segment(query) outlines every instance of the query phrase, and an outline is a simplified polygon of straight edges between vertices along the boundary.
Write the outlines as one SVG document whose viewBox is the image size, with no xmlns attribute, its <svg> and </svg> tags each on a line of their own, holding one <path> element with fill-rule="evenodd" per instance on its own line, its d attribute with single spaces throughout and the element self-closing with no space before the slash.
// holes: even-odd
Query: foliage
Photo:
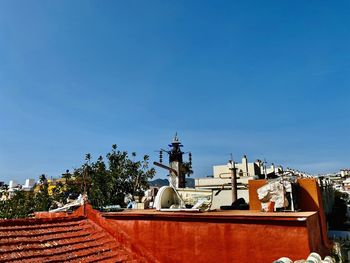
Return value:
<svg viewBox="0 0 350 263">
<path fill-rule="evenodd" d="M 17 218 L 28 217 L 35 211 L 47 211 L 51 208 L 55 208 L 60 204 L 64 204 L 70 199 L 76 199 L 80 194 L 87 193 L 88 199 L 93 206 L 98 207 L 109 205 L 125 205 L 124 200 L 126 196 L 130 196 L 133 201 L 136 197 L 141 198 L 144 192 L 149 186 L 148 181 L 153 178 L 155 171 L 153 168 L 149 168 L 149 156 L 145 155 L 141 160 L 136 161 L 136 153 L 132 153 L 130 159 L 127 152 L 117 150 L 117 146 L 113 145 L 111 150 L 106 156 L 106 163 L 101 155 L 94 163 L 90 154 L 86 154 L 85 158 L 85 162 L 81 167 L 74 170 L 73 175 L 68 171 L 61 177 L 65 179 L 65 184 L 61 181 L 56 182 L 55 186 L 51 188 L 50 194 L 48 180 L 43 173 L 39 178 L 39 184 L 34 191 L 27 192 L 18 190 L 14 194 L 12 198 L 0 202 L 0 218 Z"/>
<path fill-rule="evenodd" d="M 132 160 L 126 151 L 121 151 L 117 150 L 117 145 L 112 145 L 112 149 L 106 156 L 106 164 L 102 156 L 92 163 L 90 154 L 86 154 L 85 158 L 86 162 L 79 168 L 74 171 L 73 175 L 67 173 L 63 176 L 66 178 L 66 191 L 70 196 L 75 197 L 85 192 L 87 193 L 88 199 L 92 205 L 98 207 L 117 204 L 124 205 L 124 200 L 126 195 L 130 195 L 133 200 L 137 197 L 142 197 L 144 192 L 149 186 L 148 181 L 153 178 L 155 171 L 153 168 L 149 169 L 149 156 L 145 155 L 141 161 L 135 161 L 136 153 L 131 154 Z"/>
<path fill-rule="evenodd" d="M 0 201 L 0 218 L 7 218 L 5 219 L 14 218 L 22 218 L 27 217 L 34 212 L 35 201 L 34 194 L 33 192 L 17 191 L 16 191 L 11 199 L 6 200 L 4 201 Z"/>
<path fill-rule="evenodd" d="M 52 202 L 52 198 L 49 196 L 48 189 L 49 185 L 46 177 L 43 173 L 39 178 L 39 182 L 40 182 L 38 191 L 35 195 L 35 211 L 48 211 L 48 210 L 50 207 Z"/>
<path fill-rule="evenodd" d="M 192 165 L 190 162 L 183 162 L 182 167 L 183 172 L 188 176 L 192 175 L 193 174 Z"/>
<path fill-rule="evenodd" d="M 63 182 L 59 181 L 57 181 L 55 187 L 53 187 L 51 197 L 52 202 L 51 203 L 50 209 L 53 209 L 58 207 L 58 204 L 62 204 L 61 205 L 65 203 L 67 198 L 66 195 L 66 190 L 65 185 Z"/>
<path fill-rule="evenodd" d="M 51 205 L 53 199 L 48 192 L 48 182 L 45 175 L 43 173 L 39 178 L 40 183 L 36 192 L 32 191 L 15 190 L 12 197 L 0 201 L 0 218 L 8 218 L 6 219 L 15 218 L 21 218 L 28 217 L 32 215 L 34 211 L 48 211 Z"/>
</svg>

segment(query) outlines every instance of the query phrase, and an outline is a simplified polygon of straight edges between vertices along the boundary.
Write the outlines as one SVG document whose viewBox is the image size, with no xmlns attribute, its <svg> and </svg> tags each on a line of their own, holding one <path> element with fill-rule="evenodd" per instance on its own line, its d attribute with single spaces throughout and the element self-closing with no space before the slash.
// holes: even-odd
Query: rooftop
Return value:
<svg viewBox="0 0 350 263">
<path fill-rule="evenodd" d="M 68 218 L 45 219 L 28 219 L 0 220 L 0 262 L 64 262 L 131 262 L 130 253 L 123 248 L 115 239 L 95 223 L 83 217 L 66 217 Z"/>
</svg>

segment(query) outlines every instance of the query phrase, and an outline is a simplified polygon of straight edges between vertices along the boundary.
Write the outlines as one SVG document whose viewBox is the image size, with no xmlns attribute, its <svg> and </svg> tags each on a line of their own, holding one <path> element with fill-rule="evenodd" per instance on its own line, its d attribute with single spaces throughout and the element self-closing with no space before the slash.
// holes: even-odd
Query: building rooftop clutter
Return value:
<svg viewBox="0 0 350 263">
<path fill-rule="evenodd" d="M 303 201 L 301 208 L 302 212 L 261 212 L 256 189 L 267 183 L 265 180 L 253 180 L 249 182 L 251 210 L 246 210 L 202 212 L 161 212 L 154 210 L 127 210 L 120 212 L 114 212 L 102 213 L 93 209 L 87 202 L 82 205 L 71 214 L 61 212 L 57 213 L 38 213 L 34 219 L 0 220 L 0 262 L 146 262 L 165 263 L 180 262 L 189 263 L 195 261 L 199 263 L 214 262 L 272 262 L 282 256 L 295 260 L 306 257 L 313 251 L 318 253 L 324 257 L 328 254 L 331 247 L 327 238 L 326 227 L 322 207 L 320 192 L 316 179 L 300 179 L 300 197 Z"/>
<path fill-rule="evenodd" d="M 125 250 L 121 244 L 116 241 L 113 237 L 96 224 L 84 217 L 79 217 L 71 216 L 63 218 L 38 218 L 28 219 L 0 220 L 0 262 L 100 262 L 139 262 L 137 261 L 132 261 L 131 253 Z"/>
</svg>

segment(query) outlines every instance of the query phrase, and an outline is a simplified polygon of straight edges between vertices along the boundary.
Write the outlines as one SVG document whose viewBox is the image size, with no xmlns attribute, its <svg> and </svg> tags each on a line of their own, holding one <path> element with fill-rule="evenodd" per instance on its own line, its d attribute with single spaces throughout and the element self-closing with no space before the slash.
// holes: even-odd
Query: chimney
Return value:
<svg viewBox="0 0 350 263">
<path fill-rule="evenodd" d="M 248 162 L 247 157 L 245 154 L 242 159 L 242 164 L 243 172 L 244 172 L 243 176 L 249 176 L 248 166 Z"/>
</svg>

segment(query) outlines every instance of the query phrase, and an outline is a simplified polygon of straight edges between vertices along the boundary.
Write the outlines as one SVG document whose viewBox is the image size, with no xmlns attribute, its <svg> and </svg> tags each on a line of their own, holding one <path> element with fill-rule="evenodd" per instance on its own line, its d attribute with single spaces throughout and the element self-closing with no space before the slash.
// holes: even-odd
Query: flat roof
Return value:
<svg viewBox="0 0 350 263">
<path fill-rule="evenodd" d="M 156 220 L 163 219 L 161 220 L 172 219 L 190 219 L 195 220 L 197 219 L 202 221 L 203 219 L 212 220 L 248 220 L 271 221 L 305 221 L 317 213 L 316 211 L 306 212 L 263 212 L 255 210 L 235 210 L 198 212 L 184 211 L 169 212 L 163 211 L 156 211 L 155 209 L 137 210 L 129 209 L 131 210 L 124 210 L 120 212 L 109 212 L 101 213 L 104 217 L 109 218 L 121 219 L 150 220 Z"/>
</svg>

